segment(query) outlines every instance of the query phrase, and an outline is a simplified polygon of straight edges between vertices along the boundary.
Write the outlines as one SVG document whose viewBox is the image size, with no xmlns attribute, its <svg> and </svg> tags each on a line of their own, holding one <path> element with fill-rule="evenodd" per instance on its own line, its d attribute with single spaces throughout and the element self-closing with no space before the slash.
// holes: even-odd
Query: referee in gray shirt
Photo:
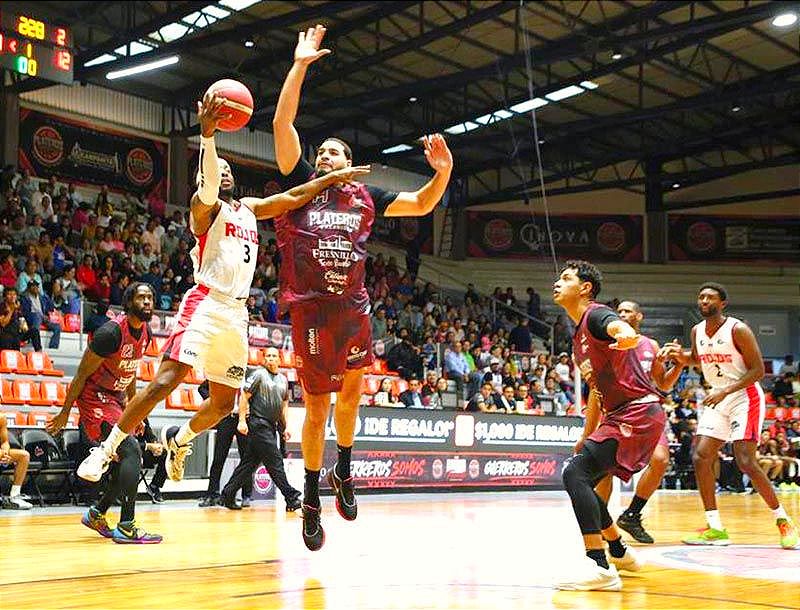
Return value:
<svg viewBox="0 0 800 610">
<path fill-rule="evenodd" d="M 239 431 L 249 436 L 244 455 L 221 492 L 221 504 L 230 509 L 237 510 L 242 508 L 235 498 L 238 491 L 245 483 L 251 480 L 259 465 L 263 463 L 271 478 L 286 500 L 286 511 L 293 511 L 299 509 L 301 493 L 289 484 L 284 469 L 283 460 L 277 439 L 277 433 L 284 434 L 286 429 L 286 415 L 288 407 L 288 379 L 279 370 L 279 351 L 275 348 L 268 348 L 265 357 L 265 366 L 256 368 L 246 379 L 241 394 L 239 413 Z"/>
</svg>

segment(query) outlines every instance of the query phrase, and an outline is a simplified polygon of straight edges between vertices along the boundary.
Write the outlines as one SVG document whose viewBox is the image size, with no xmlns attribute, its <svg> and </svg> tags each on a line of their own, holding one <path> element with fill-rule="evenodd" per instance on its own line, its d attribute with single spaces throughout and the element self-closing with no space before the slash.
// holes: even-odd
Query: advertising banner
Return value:
<svg viewBox="0 0 800 610">
<path fill-rule="evenodd" d="M 166 143 L 70 119 L 63 118 L 23 108 L 20 111 L 19 146 L 19 166 L 21 170 L 29 170 L 34 176 L 47 178 L 53 175 L 63 181 L 72 181 L 80 184 L 107 185 L 110 189 L 157 197 L 166 201 L 168 157 L 168 147 Z"/>
<path fill-rule="evenodd" d="M 380 241 L 406 249 L 410 247 L 414 250 L 418 248 L 420 254 L 433 254 L 433 216 L 430 214 L 423 217 L 411 217 L 407 218 L 376 216 L 372 230 L 372 238 Z"/>
<path fill-rule="evenodd" d="M 561 468 L 583 431 L 582 418 L 529 416 L 494 413 L 476 413 L 368 407 L 361 410 L 356 425 L 355 443 L 352 454 L 352 472 L 358 486 L 364 488 L 418 489 L 436 487 L 497 488 L 506 487 L 545 488 L 561 488 Z M 288 419 L 290 457 L 298 458 L 304 409 L 290 407 Z M 325 464 L 334 464 L 336 457 L 336 436 L 332 418 L 326 426 Z"/>
<path fill-rule="evenodd" d="M 643 261 L 643 224 L 641 215 L 569 215 L 571 216 L 550 216 L 550 233 L 559 257 L 565 259 L 573 258 L 597 261 L 638 262 Z M 468 257 L 492 257 L 550 259 L 550 241 L 544 217 L 521 212 L 468 211 Z"/>
<path fill-rule="evenodd" d="M 669 220 L 670 259 L 674 261 L 719 261 L 736 262 L 755 261 L 797 264 L 800 259 L 800 217 L 774 217 L 768 218 L 683 215 L 671 213 Z"/>
</svg>

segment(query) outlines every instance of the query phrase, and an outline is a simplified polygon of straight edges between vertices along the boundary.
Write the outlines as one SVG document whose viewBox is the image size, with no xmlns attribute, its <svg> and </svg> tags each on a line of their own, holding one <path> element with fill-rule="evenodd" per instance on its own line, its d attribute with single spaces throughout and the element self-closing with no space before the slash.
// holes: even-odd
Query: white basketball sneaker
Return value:
<svg viewBox="0 0 800 610">
<path fill-rule="evenodd" d="M 88 457 L 85 458 L 78 467 L 77 472 L 78 476 L 83 479 L 92 482 L 96 482 L 100 480 L 102 476 L 107 470 L 111 461 L 111 455 L 107 454 L 103 446 L 93 447 L 90 451 Z"/>
<path fill-rule="evenodd" d="M 608 569 L 602 568 L 593 560 L 585 556 L 583 561 L 575 567 L 574 574 L 568 578 L 555 583 L 556 588 L 562 590 L 585 591 L 593 590 L 612 591 L 620 591 L 622 588 L 622 582 L 615 566 L 611 564 Z"/>
<path fill-rule="evenodd" d="M 179 429 L 176 425 L 168 428 L 164 427 L 161 432 L 161 443 L 165 448 L 167 452 L 165 463 L 166 472 L 170 480 L 175 481 L 179 481 L 183 479 L 185 467 L 185 458 L 192 453 L 191 442 L 184 445 L 178 445 L 174 439 Z"/>
<path fill-rule="evenodd" d="M 634 572 L 638 572 L 644 567 L 644 563 L 630 547 L 626 547 L 625 554 L 619 558 L 614 557 L 609 553 L 607 553 L 608 559 L 610 563 L 616 566 L 617 570 L 622 570 Z"/>
</svg>

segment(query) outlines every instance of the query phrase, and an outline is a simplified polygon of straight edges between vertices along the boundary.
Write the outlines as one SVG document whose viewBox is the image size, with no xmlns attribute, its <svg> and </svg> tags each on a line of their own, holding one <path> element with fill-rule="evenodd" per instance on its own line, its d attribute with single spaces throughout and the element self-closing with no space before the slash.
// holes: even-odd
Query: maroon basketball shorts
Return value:
<svg viewBox="0 0 800 610">
<path fill-rule="evenodd" d="M 124 409 L 121 393 L 117 392 L 111 392 L 87 383 L 76 401 L 80 416 L 80 423 L 89 439 L 95 441 L 102 441 L 102 423 L 106 422 L 113 426 L 118 422 Z"/>
<path fill-rule="evenodd" d="M 625 404 L 606 414 L 597 430 L 587 438 L 598 443 L 608 439 L 615 439 L 618 443 L 616 455 L 616 464 L 610 473 L 625 481 L 629 481 L 633 474 L 643 469 L 648 463 L 665 430 L 666 417 L 658 396 L 650 395 Z"/>
<path fill-rule="evenodd" d="M 360 369 L 371 365 L 373 361 L 371 327 L 368 302 L 351 298 L 321 299 L 289 304 L 291 320 L 293 345 L 297 359 L 296 368 L 304 390 L 312 394 L 318 394 L 341 391 L 345 371 Z"/>
</svg>

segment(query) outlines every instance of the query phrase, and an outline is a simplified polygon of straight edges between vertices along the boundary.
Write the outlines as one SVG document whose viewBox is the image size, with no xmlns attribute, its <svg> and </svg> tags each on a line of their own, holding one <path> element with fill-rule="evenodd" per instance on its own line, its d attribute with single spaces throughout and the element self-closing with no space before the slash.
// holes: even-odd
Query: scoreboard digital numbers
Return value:
<svg viewBox="0 0 800 610">
<path fill-rule="evenodd" d="M 72 33 L 68 27 L 50 24 L 28 14 L 13 13 L 0 9 L 0 67 L 7 69 L 20 74 L 64 84 L 71 84 L 73 80 L 73 68 Z"/>
</svg>

